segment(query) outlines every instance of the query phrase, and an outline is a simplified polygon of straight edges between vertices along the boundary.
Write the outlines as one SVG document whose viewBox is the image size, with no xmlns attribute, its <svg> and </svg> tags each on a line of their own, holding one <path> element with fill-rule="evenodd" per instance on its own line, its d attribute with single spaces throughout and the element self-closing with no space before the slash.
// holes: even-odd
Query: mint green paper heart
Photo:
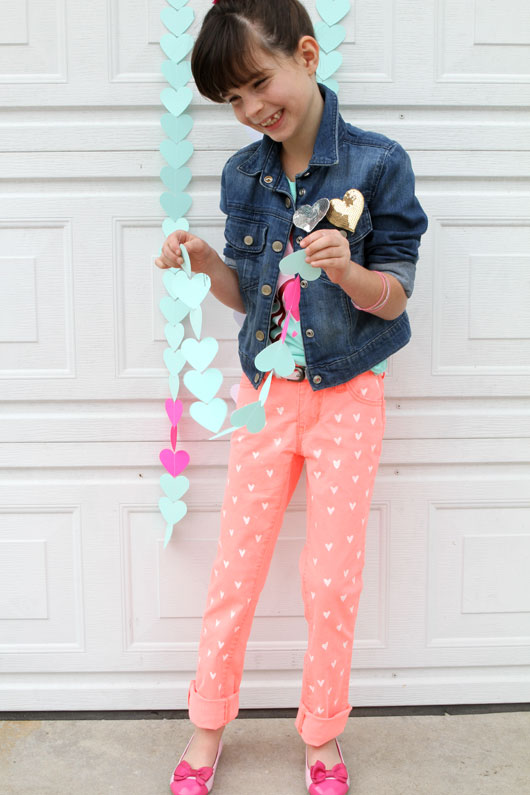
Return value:
<svg viewBox="0 0 530 795">
<path fill-rule="evenodd" d="M 189 480 L 185 475 L 180 475 L 175 478 L 167 472 L 160 477 L 160 484 L 163 490 L 169 499 L 176 502 L 189 489 Z"/>
<path fill-rule="evenodd" d="M 250 433 L 256 433 L 262 430 L 266 423 L 266 419 L 265 410 L 259 400 L 241 407 L 233 411 L 230 417 L 231 424 L 237 428 L 246 426 Z"/>
<path fill-rule="evenodd" d="M 319 81 L 321 82 L 333 91 L 338 95 L 339 91 L 339 84 L 336 80 L 332 78 L 328 78 L 327 80 L 323 80 Z"/>
<path fill-rule="evenodd" d="M 192 78 L 191 65 L 189 61 L 183 61 L 177 64 L 170 60 L 167 60 L 162 63 L 161 70 L 167 81 L 176 89 L 187 84 Z"/>
<path fill-rule="evenodd" d="M 175 220 L 188 212 L 192 203 L 192 197 L 186 193 L 180 193 L 176 195 L 166 192 L 160 196 L 160 204 L 168 215 Z"/>
<path fill-rule="evenodd" d="M 163 517 L 165 521 L 171 524 L 175 524 L 187 514 L 187 507 L 185 502 L 181 501 L 172 502 L 171 500 L 166 497 L 160 497 L 158 504 Z"/>
<path fill-rule="evenodd" d="M 173 325 L 167 323 L 164 328 L 165 336 L 167 340 L 170 347 L 174 350 L 178 349 L 181 343 L 184 336 L 184 326 L 180 323 Z"/>
<path fill-rule="evenodd" d="M 173 8 L 166 7 L 160 12 L 160 17 L 163 23 L 170 32 L 179 37 L 183 33 L 184 33 L 194 20 L 194 13 L 192 8 L 186 7 L 178 11 Z"/>
<path fill-rule="evenodd" d="M 165 160 L 175 169 L 179 169 L 192 155 L 194 150 L 193 144 L 188 140 L 183 140 L 178 143 L 176 143 L 170 139 L 164 139 L 160 145 L 160 151 Z"/>
<path fill-rule="evenodd" d="M 166 531 L 165 531 L 163 547 L 165 549 L 169 543 L 172 537 L 173 529 L 173 525 L 168 523 L 167 525 L 166 523 Z"/>
<path fill-rule="evenodd" d="M 273 371 L 271 370 L 268 376 L 263 383 L 259 392 L 259 399 L 262 405 L 264 405 L 267 399 L 269 392 L 272 380 L 273 375 Z"/>
<path fill-rule="evenodd" d="M 182 230 L 189 231 L 189 221 L 185 218 L 181 218 L 176 221 L 170 218 L 166 218 L 163 222 L 162 227 L 163 232 L 166 238 L 173 232 L 177 230 Z"/>
<path fill-rule="evenodd" d="M 184 191 L 192 178 L 192 174 L 191 170 L 188 166 L 184 166 L 176 170 L 170 166 L 164 166 L 160 172 L 160 176 L 165 185 L 169 188 L 171 192 L 177 194 L 181 191 Z"/>
<path fill-rule="evenodd" d="M 185 358 L 194 369 L 201 372 L 210 364 L 217 354 L 219 346 L 218 341 L 213 337 L 206 337 L 201 340 L 196 340 L 192 338 L 185 339 L 181 347 L 182 352 Z"/>
<path fill-rule="evenodd" d="M 340 68 L 343 60 L 342 54 L 336 50 L 328 54 L 326 53 L 320 53 L 319 62 L 317 69 L 317 76 L 320 80 L 320 82 L 328 78 L 336 71 Z"/>
<path fill-rule="evenodd" d="M 350 0 L 317 0 L 316 7 L 319 14 L 326 23 L 331 26 L 341 20 L 350 10 Z"/>
<path fill-rule="evenodd" d="M 182 269 L 175 276 L 174 285 L 174 289 L 179 299 L 191 308 L 196 308 L 202 302 L 209 291 L 211 286 L 211 281 L 209 276 L 204 273 L 200 273 L 194 274 L 190 279 Z"/>
<path fill-rule="evenodd" d="M 185 138 L 191 131 L 193 127 L 193 120 L 189 114 L 190 113 L 181 113 L 180 116 L 174 116 L 170 113 L 165 113 L 160 120 L 162 128 L 168 137 L 177 144 Z"/>
<path fill-rule="evenodd" d="M 175 278 L 177 274 L 182 269 L 178 268 L 172 268 L 165 271 L 163 278 L 163 282 L 166 289 L 170 295 L 174 299 L 178 299 L 178 295 L 177 293 L 178 287 L 175 283 Z"/>
<path fill-rule="evenodd" d="M 324 51 L 329 53 L 340 45 L 344 39 L 346 34 L 345 28 L 340 25 L 329 26 L 324 22 L 320 21 L 315 24 L 315 32 L 318 44 Z"/>
<path fill-rule="evenodd" d="M 188 2 L 188 0 L 168 0 L 168 1 L 172 6 L 178 10 Z"/>
<path fill-rule="evenodd" d="M 183 301 L 175 300 L 169 296 L 164 296 L 160 301 L 159 306 L 167 321 L 173 325 L 177 325 L 189 312 L 189 307 L 182 302 Z"/>
<path fill-rule="evenodd" d="M 187 389 L 197 398 L 205 403 L 209 403 L 218 391 L 222 384 L 223 380 L 222 372 L 218 369 L 214 368 L 209 368 L 203 374 L 195 370 L 190 370 L 185 373 L 183 377 L 184 383 Z"/>
<path fill-rule="evenodd" d="M 180 243 L 179 247 L 183 260 L 183 264 L 182 268 L 190 279 L 192 276 L 191 263 L 187 249 L 184 243 Z"/>
<path fill-rule="evenodd" d="M 188 86 L 184 86 L 176 90 L 168 86 L 161 91 L 160 99 L 169 112 L 175 116 L 178 116 L 185 111 L 192 100 L 193 96 L 192 89 Z"/>
<path fill-rule="evenodd" d="M 220 398 L 215 398 L 207 404 L 200 401 L 194 402 L 190 405 L 190 414 L 194 420 L 202 426 L 216 433 L 223 423 L 227 412 L 227 406 L 224 400 Z"/>
<path fill-rule="evenodd" d="M 178 299 L 178 293 L 180 289 L 179 282 L 176 282 L 176 278 L 178 273 L 184 270 L 191 279 L 191 272 L 189 258 L 188 256 L 187 261 L 185 260 L 182 268 L 171 268 L 166 271 L 163 277 L 164 285 L 169 293 L 174 299 Z"/>
<path fill-rule="evenodd" d="M 183 60 L 192 48 L 194 41 L 193 37 L 186 33 L 176 38 L 173 34 L 167 33 L 160 37 L 160 46 L 169 59 L 177 63 Z"/>
<path fill-rule="evenodd" d="M 273 369 L 278 376 L 288 376 L 295 370 L 295 362 L 289 347 L 283 341 L 279 340 L 264 348 L 255 358 L 254 362 L 257 369 L 266 372 Z"/>
<path fill-rule="evenodd" d="M 201 306 L 199 306 L 190 310 L 189 318 L 191 326 L 196 338 L 199 339 L 201 338 L 202 321 L 202 310 Z"/>
<path fill-rule="evenodd" d="M 321 268 L 313 266 L 305 261 L 307 254 L 305 249 L 300 249 L 281 259 L 279 265 L 280 271 L 285 275 L 292 275 L 299 273 L 301 277 L 309 281 L 313 281 L 319 278 L 321 272 Z"/>
<path fill-rule="evenodd" d="M 171 375 L 170 373 L 169 380 L 169 386 L 171 395 L 174 401 L 178 397 L 180 386 L 180 376 L 177 374 Z"/>
<path fill-rule="evenodd" d="M 171 374 L 178 374 L 186 362 L 186 360 L 181 350 L 173 350 L 170 348 L 166 348 L 163 355 L 164 361 L 168 370 Z"/>
</svg>

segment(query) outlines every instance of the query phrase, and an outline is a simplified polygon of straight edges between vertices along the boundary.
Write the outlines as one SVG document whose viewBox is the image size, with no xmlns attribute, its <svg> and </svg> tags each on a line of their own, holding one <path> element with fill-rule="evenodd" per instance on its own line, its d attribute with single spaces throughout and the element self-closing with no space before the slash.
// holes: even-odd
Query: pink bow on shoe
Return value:
<svg viewBox="0 0 530 795">
<path fill-rule="evenodd" d="M 193 769 L 186 760 L 182 760 L 174 771 L 173 780 L 178 781 L 185 779 L 190 776 L 195 776 L 198 782 L 205 785 L 213 774 L 213 767 L 207 766 L 203 766 L 198 769 Z"/>
<path fill-rule="evenodd" d="M 348 777 L 347 767 L 342 763 L 337 763 L 330 769 L 326 769 L 324 763 L 319 760 L 311 766 L 310 773 L 312 781 L 316 784 L 320 783 L 330 776 L 346 784 Z"/>
</svg>

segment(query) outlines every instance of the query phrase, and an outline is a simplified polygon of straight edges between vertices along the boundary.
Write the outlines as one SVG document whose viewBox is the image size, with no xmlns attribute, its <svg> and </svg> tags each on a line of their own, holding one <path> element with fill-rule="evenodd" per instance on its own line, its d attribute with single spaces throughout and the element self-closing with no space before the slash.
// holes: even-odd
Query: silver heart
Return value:
<svg viewBox="0 0 530 795">
<path fill-rule="evenodd" d="M 295 226 L 304 230 L 310 233 L 316 225 L 326 216 L 330 206 L 330 201 L 326 198 L 321 198 L 312 205 L 304 205 L 297 209 L 293 216 L 293 222 Z"/>
</svg>

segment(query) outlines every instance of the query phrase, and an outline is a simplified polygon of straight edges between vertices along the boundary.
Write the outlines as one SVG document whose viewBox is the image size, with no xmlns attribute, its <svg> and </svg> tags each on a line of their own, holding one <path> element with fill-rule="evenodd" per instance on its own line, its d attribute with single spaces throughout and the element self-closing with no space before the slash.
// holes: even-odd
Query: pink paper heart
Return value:
<svg viewBox="0 0 530 795">
<path fill-rule="evenodd" d="M 177 425 L 172 425 L 170 435 L 171 445 L 173 450 L 177 449 L 176 448 L 177 436 Z"/>
<path fill-rule="evenodd" d="M 176 425 L 180 419 L 182 415 L 183 404 L 181 400 L 172 400 L 169 397 L 166 401 L 166 412 L 170 422 L 172 425 Z"/>
<path fill-rule="evenodd" d="M 159 457 L 164 467 L 173 477 L 177 477 L 187 466 L 190 459 L 189 454 L 185 451 L 181 450 L 177 452 L 174 452 L 170 449 L 167 448 L 162 450 Z"/>
<path fill-rule="evenodd" d="M 295 279 L 290 280 L 285 286 L 284 291 L 284 297 L 286 309 L 291 311 L 291 313 L 295 321 L 299 322 L 300 320 L 299 306 L 300 296 L 300 279 L 298 274 Z"/>
</svg>

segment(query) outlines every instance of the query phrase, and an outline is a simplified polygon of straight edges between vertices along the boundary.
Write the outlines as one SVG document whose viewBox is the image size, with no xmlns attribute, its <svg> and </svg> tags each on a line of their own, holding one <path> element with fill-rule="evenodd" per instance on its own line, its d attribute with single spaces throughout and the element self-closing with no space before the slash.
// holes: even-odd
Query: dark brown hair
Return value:
<svg viewBox="0 0 530 795">
<path fill-rule="evenodd" d="M 204 96 L 217 103 L 225 103 L 224 95 L 232 88 L 243 85 L 261 73 L 255 58 L 256 49 L 261 48 L 274 56 L 292 56 L 296 51 L 300 38 L 305 35 L 315 36 L 313 25 L 306 9 L 299 0 L 217 0 L 205 17 L 191 54 L 191 69 L 198 91 Z"/>
</svg>

